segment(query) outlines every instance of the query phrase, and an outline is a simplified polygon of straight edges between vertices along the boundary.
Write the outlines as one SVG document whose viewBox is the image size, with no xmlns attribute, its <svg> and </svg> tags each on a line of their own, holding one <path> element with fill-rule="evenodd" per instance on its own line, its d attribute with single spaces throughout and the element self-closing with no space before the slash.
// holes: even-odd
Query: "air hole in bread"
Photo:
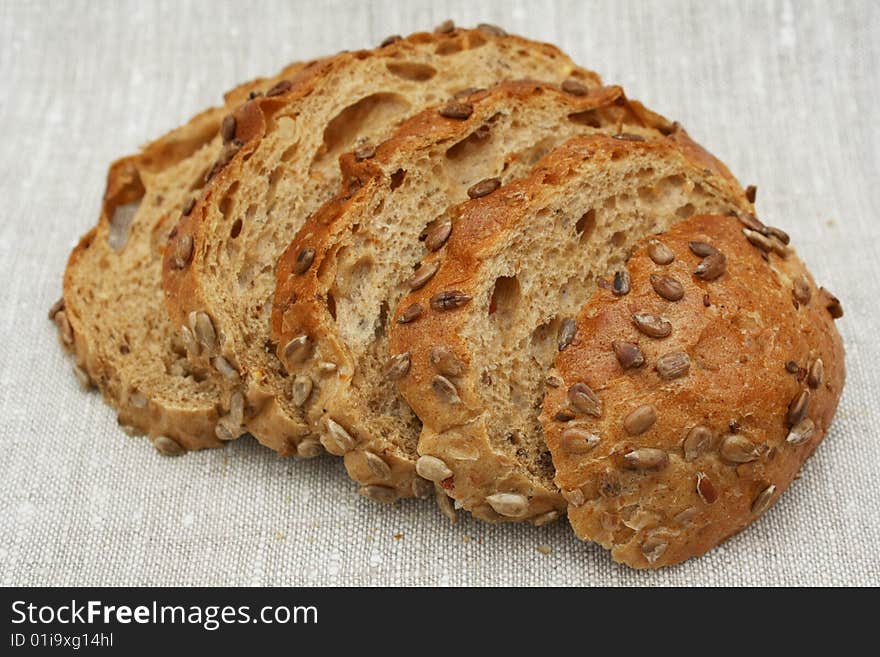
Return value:
<svg viewBox="0 0 880 657">
<path fill-rule="evenodd" d="M 219 209 L 225 219 L 228 220 L 234 208 L 235 200 L 234 196 L 239 187 L 239 183 L 237 180 L 228 188 L 222 200 L 219 205 Z"/>
<path fill-rule="evenodd" d="M 313 168 L 325 165 L 335 168 L 339 154 L 353 149 L 355 143 L 360 135 L 381 133 L 385 125 L 393 125 L 402 117 L 409 114 L 410 105 L 403 97 L 392 93 L 378 93 L 366 97 L 345 108 L 328 123 L 324 131 L 322 146 L 314 158 Z"/>
<path fill-rule="evenodd" d="M 242 227 L 242 220 L 239 218 L 234 221 L 230 229 L 230 236 L 233 240 L 238 237 L 241 231 Z"/>
<path fill-rule="evenodd" d="M 614 246 L 618 248 L 624 246 L 627 242 L 627 231 L 617 231 L 613 233 L 609 241 Z"/>
<path fill-rule="evenodd" d="M 486 143 L 491 134 L 487 126 L 482 126 L 446 150 L 446 159 L 455 161 L 467 158 Z"/>
<path fill-rule="evenodd" d="M 521 294 L 520 285 L 516 276 L 503 276 L 496 279 L 490 301 L 489 308 L 489 314 L 495 317 L 497 321 L 504 322 L 513 316 L 519 303 Z"/>
<path fill-rule="evenodd" d="M 383 300 L 381 303 L 378 316 L 374 328 L 374 334 L 376 338 L 379 338 L 386 334 L 387 319 L 389 312 L 389 306 L 387 300 Z"/>
<path fill-rule="evenodd" d="M 587 110 L 570 114 L 567 117 L 570 122 L 580 125 L 584 125 L 593 128 L 597 128 L 601 127 L 601 123 L 597 110 Z"/>
<path fill-rule="evenodd" d="M 391 74 L 403 79 L 420 82 L 429 80 L 435 76 L 437 72 L 435 68 L 429 65 L 415 62 L 387 62 L 386 67 Z"/>
<path fill-rule="evenodd" d="M 530 167 L 536 163 L 550 151 L 558 142 L 552 137 L 546 137 L 531 146 L 520 153 L 519 157 L 522 163 Z"/>
<path fill-rule="evenodd" d="M 443 56 L 460 52 L 464 46 L 461 39 L 451 39 L 449 40 L 443 41 L 438 44 L 435 50 L 436 54 Z"/>
<path fill-rule="evenodd" d="M 691 217 L 695 212 L 695 208 L 693 204 L 689 203 L 683 205 L 677 209 L 675 214 L 679 217 L 685 219 Z"/>
<path fill-rule="evenodd" d="M 279 182 L 283 176 L 285 171 L 284 167 L 278 165 L 269 175 L 268 184 L 265 195 L 267 206 L 271 205 L 276 193 Z"/>
<path fill-rule="evenodd" d="M 118 252 L 126 245 L 128 239 L 129 229 L 140 206 L 140 200 L 120 205 L 114 208 L 110 221 L 109 229 L 107 238 L 108 244 L 112 250 Z"/>
<path fill-rule="evenodd" d="M 336 303 L 335 298 L 332 292 L 327 293 L 326 303 L 329 313 L 335 322 L 337 316 L 336 312 Z"/>
<path fill-rule="evenodd" d="M 406 172 L 404 169 L 399 169 L 391 174 L 390 181 L 390 189 L 393 191 L 400 187 L 403 183 L 405 178 Z"/>
<path fill-rule="evenodd" d="M 583 242 L 589 239 L 596 225 L 596 213 L 595 209 L 591 209 L 582 215 L 582 217 L 576 222 L 576 232 L 580 241 Z"/>
<path fill-rule="evenodd" d="M 280 157 L 280 161 L 286 163 L 290 162 L 292 160 L 298 149 L 298 143 L 290 146 L 284 150 Z"/>
</svg>

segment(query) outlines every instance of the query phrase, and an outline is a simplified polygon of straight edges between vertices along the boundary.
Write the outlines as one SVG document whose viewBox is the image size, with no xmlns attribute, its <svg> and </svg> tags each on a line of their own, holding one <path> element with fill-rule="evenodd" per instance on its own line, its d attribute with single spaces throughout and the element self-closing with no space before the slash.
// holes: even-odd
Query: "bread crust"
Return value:
<svg viewBox="0 0 880 657">
<path fill-rule="evenodd" d="M 260 344 L 270 354 L 276 345 L 262 344 L 270 339 L 269 322 L 260 336 L 242 335 L 237 326 L 225 326 L 222 317 L 229 303 L 214 288 L 229 289 L 236 281 L 224 281 L 224 286 L 217 286 L 212 268 L 207 263 L 208 253 L 218 253 L 224 245 L 212 239 L 217 205 L 230 185 L 246 180 L 245 165 L 273 129 L 275 117 L 283 110 L 292 114 L 302 100 L 324 89 L 325 82 L 334 74 L 367 59 L 375 59 L 389 65 L 409 59 L 417 61 L 445 48 L 452 52 L 481 48 L 490 42 L 512 53 L 521 50 L 555 67 L 559 81 L 573 75 L 589 86 L 598 86 L 601 82 L 596 74 L 577 67 L 554 46 L 485 30 L 456 29 L 445 33 L 416 33 L 376 49 L 344 53 L 308 64 L 285 84 L 282 91 L 248 101 L 236 111 L 237 129 L 235 137 L 242 143 L 240 148 L 212 179 L 190 216 L 181 218 L 176 228 L 176 239 L 193 239 L 193 261 L 183 269 L 175 267 L 170 254 L 166 256 L 163 268 L 163 282 L 167 307 L 173 324 L 183 326 L 191 312 L 206 312 L 223 338 L 217 352 L 190 354 L 195 363 L 205 367 L 210 356 L 220 353 L 241 370 L 246 401 L 245 426 L 260 442 L 284 455 L 296 454 L 303 441 L 317 438 L 300 412 L 289 405 L 286 393 L 276 392 L 284 384 L 282 368 L 274 357 L 267 358 L 251 345 Z"/>
<path fill-rule="evenodd" d="M 453 210 L 453 231 L 443 251 L 430 255 L 425 262 L 439 265 L 438 271 L 426 285 L 405 298 L 395 311 L 395 318 L 415 303 L 424 310 L 418 320 L 404 324 L 392 323 L 390 354 L 411 353 L 411 367 L 407 376 L 398 381 L 398 389 L 423 422 L 418 454 L 442 459 L 454 474 L 441 483 L 448 494 L 475 516 L 488 521 L 527 521 L 542 523 L 564 511 L 566 505 L 555 485 L 537 485 L 515 457 L 494 447 L 486 425 L 493 411 L 483 405 L 479 373 L 471 371 L 471 346 L 461 337 L 471 321 L 468 305 L 443 311 L 432 307 L 431 299 L 440 292 L 454 290 L 475 297 L 483 263 L 501 246 L 510 230 L 529 221 L 538 209 L 532 205 L 544 184 L 564 186 L 585 160 L 591 160 L 598 172 L 607 162 L 630 153 L 650 153 L 660 157 L 677 157 L 684 170 L 744 212 L 751 212 L 750 205 L 726 168 L 706 169 L 710 156 L 693 157 L 683 153 L 678 144 L 687 142 L 692 153 L 705 153 L 699 146 L 692 142 L 678 125 L 671 136 L 655 142 L 626 141 L 595 135 L 571 138 L 541 161 L 530 176 L 505 186 L 489 196 L 464 203 Z M 448 347 L 464 364 L 467 372 L 455 382 L 460 403 L 444 403 L 431 386 L 437 371 L 431 364 L 430 351 L 439 344 Z M 511 516 L 499 514 L 486 498 L 497 493 L 525 496 L 528 504 Z"/>
<path fill-rule="evenodd" d="M 219 149 L 216 138 L 221 122 L 231 106 L 262 85 L 275 82 L 262 78 L 239 86 L 224 95 L 227 105 L 206 109 L 181 126 L 144 146 L 139 153 L 121 158 L 110 165 L 98 223 L 81 238 L 68 259 L 63 282 L 63 304 L 49 313 L 59 326 L 62 346 L 74 355 L 76 371 L 84 384 L 97 386 L 106 401 L 117 410 L 119 423 L 130 432 L 147 434 L 162 453 L 168 454 L 223 445 L 215 434 L 215 427 L 222 407 L 221 400 L 224 383 L 220 377 L 210 375 L 204 380 L 183 385 L 191 392 L 192 398 L 184 402 L 164 396 L 160 389 L 173 376 L 164 372 L 164 365 L 158 361 L 149 363 L 149 372 L 129 372 L 128 354 L 147 345 L 128 344 L 127 321 L 161 328 L 167 320 L 163 303 L 152 305 L 149 290 L 142 290 L 143 300 L 136 317 L 122 317 L 112 331 L 119 343 L 108 344 L 103 335 L 90 328 L 99 319 L 95 314 L 95 299 L 115 294 L 105 269 L 123 267 L 131 245 L 125 243 L 118 252 L 107 246 L 114 214 L 119 207 L 138 202 L 149 194 L 152 181 L 178 166 L 183 177 L 165 194 L 153 196 L 159 208 L 149 210 L 153 224 L 138 232 L 138 239 L 151 240 L 150 257 L 161 258 L 160 251 L 185 198 L 185 193 L 203 172 L 187 162 L 204 157 L 205 149 Z M 296 63 L 285 68 L 279 75 L 291 76 L 303 65 Z M 98 271 L 89 265 L 90 258 L 100 263 Z M 134 379 L 139 379 L 137 389 L 131 387 Z M 154 287 L 157 291 L 160 280 L 157 275 Z M 137 213 L 132 222 L 143 221 Z M 99 321 L 114 321 L 106 316 Z"/>
<path fill-rule="evenodd" d="M 547 392 L 542 421 L 556 468 L 556 482 L 568 499 L 568 516 L 578 536 L 610 548 L 614 559 L 639 569 L 666 566 L 702 554 L 746 526 L 778 499 L 825 436 L 845 381 L 842 340 L 811 276 L 789 246 L 769 251 L 750 244 L 737 217 L 696 216 L 679 223 L 666 233 L 644 241 L 627 263 L 632 287 L 626 296 L 616 296 L 609 288 L 599 288 L 579 314 L 575 341 L 557 357 L 556 367 L 564 384 Z M 568 423 L 557 420 L 559 412 L 569 409 L 568 390 L 576 383 L 587 383 L 602 403 L 601 418 L 578 415 Z M 688 247 L 693 241 L 709 244 L 726 256 L 726 270 L 718 277 L 706 281 L 694 273 L 702 259 Z M 673 325 L 670 336 L 660 339 L 646 336 L 635 328 L 633 314 L 642 312 L 661 315 Z M 614 354 L 613 340 L 639 345 L 645 365 L 624 369 Z M 650 407 L 656 419 L 640 434 L 627 431 L 639 417 L 625 421 L 636 409 Z M 650 242 L 656 239 L 675 253 L 671 264 L 657 264 L 649 255 Z M 803 420 L 790 417 L 790 404 L 805 390 L 811 398 Z M 683 298 L 670 300 L 657 293 L 666 290 L 658 277 L 675 279 L 683 288 Z M 596 436 L 595 446 L 584 449 L 574 428 Z M 793 430 L 792 421 L 812 423 Z"/>
</svg>

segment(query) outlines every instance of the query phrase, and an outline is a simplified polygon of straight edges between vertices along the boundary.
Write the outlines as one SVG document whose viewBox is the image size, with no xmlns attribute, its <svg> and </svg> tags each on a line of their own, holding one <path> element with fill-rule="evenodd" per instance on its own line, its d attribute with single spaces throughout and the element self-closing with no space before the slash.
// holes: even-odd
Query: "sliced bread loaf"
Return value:
<svg viewBox="0 0 880 657">
<path fill-rule="evenodd" d="M 444 250 L 427 256 L 421 266 L 436 273 L 425 285 L 402 300 L 393 317 L 407 316 L 415 306 L 423 311 L 415 321 L 391 324 L 390 349 L 391 357 L 409 356 L 410 370 L 397 381 L 401 393 L 424 424 L 418 446 L 420 472 L 430 472 L 457 504 L 486 520 L 528 520 L 540 524 L 556 518 L 566 505 L 553 481 L 554 471 L 538 416 L 547 386 L 559 384 L 550 371 L 556 353 L 571 344 L 574 316 L 598 285 L 610 285 L 621 295 L 630 287 L 623 264 L 639 237 L 660 232 L 693 214 L 708 212 L 751 212 L 742 190 L 727 177 L 703 167 L 704 155 L 694 161 L 675 144 L 689 141 L 682 132 L 674 140 L 639 141 L 596 135 L 575 137 L 553 150 L 527 177 L 503 186 L 485 197 L 462 204 L 451 211 L 453 229 Z M 614 273 L 612 284 L 604 279 Z"/>
<path fill-rule="evenodd" d="M 567 138 L 580 133 L 602 132 L 644 139 L 661 139 L 680 130 L 657 116 L 650 125 L 640 117 L 645 114 L 628 103 L 619 87 L 603 87 L 571 93 L 549 84 L 533 82 L 507 82 L 459 99 L 472 109 L 468 117 L 448 118 L 442 115 L 443 107 L 428 109 L 405 122 L 390 139 L 377 148 L 345 155 L 341 160 L 343 179 L 340 191 L 307 221 L 278 263 L 272 337 L 287 373 L 295 403 L 301 404 L 308 422 L 328 452 L 344 456 L 347 469 L 366 495 L 389 501 L 433 486 L 416 475 L 417 443 L 422 424 L 397 393 L 394 379 L 405 374 L 409 363 L 406 353 L 388 362 L 388 323 L 408 320 L 388 314 L 411 288 L 427 281 L 431 270 L 415 270 L 427 252 L 440 250 L 453 227 L 445 212 L 450 205 L 491 193 L 499 185 L 527 174 L 538 159 Z M 307 342 L 312 346 L 302 358 L 284 359 L 290 345 Z"/>
<path fill-rule="evenodd" d="M 555 359 L 561 385 L 548 391 L 542 421 L 556 471 L 556 482 L 568 502 L 568 516 L 578 536 L 610 548 L 614 559 L 639 568 L 669 565 L 703 553 L 754 520 L 777 499 L 821 441 L 832 419 L 844 381 L 843 346 L 832 321 L 840 309 L 815 282 L 788 246 L 785 234 L 748 219 L 745 226 L 733 216 L 694 216 L 653 239 L 643 240 L 628 262 L 630 292 L 617 297 L 612 289 L 597 289 L 578 316 L 573 342 Z M 661 316 L 667 337 L 642 328 L 639 316 Z M 601 413 L 583 413 L 579 400 L 588 398 Z"/>
<path fill-rule="evenodd" d="M 119 160 L 111 165 L 98 224 L 82 237 L 70 257 L 65 274 L 63 299 L 49 313 L 59 327 L 62 344 L 75 353 L 75 373 L 85 386 L 97 385 L 107 401 L 117 409 L 120 424 L 132 432 L 147 433 L 160 453 L 174 455 L 186 450 L 221 445 L 214 430 L 221 408 L 222 390 L 230 385 L 223 375 L 193 366 L 186 358 L 180 335 L 168 321 L 161 286 L 161 259 L 169 233 L 181 212 L 188 212 L 214 161 L 224 147 L 224 137 L 218 133 L 231 106 L 252 92 L 271 86 L 277 81 L 260 79 L 236 88 L 226 95 L 227 105 L 203 111 L 183 126 L 144 147 L 140 153 Z M 293 64 L 279 75 L 284 78 L 292 76 L 302 65 Z"/>
<path fill-rule="evenodd" d="M 236 114 L 236 153 L 226 151 L 216 163 L 216 174 L 194 211 L 179 223 L 174 246 L 165 253 L 164 282 L 169 311 L 177 331 L 200 330 L 188 353 L 195 362 L 206 368 L 220 356 L 242 376 L 239 391 L 245 398 L 245 428 L 266 445 L 284 454 L 312 454 L 320 448 L 293 397 L 293 386 L 277 356 L 269 331 L 276 262 L 309 215 L 337 191 L 340 179 L 338 156 L 345 151 L 372 146 L 385 139 L 407 116 L 471 87 L 487 86 L 501 79 L 532 77 L 558 83 L 570 78 L 579 89 L 599 86 L 596 74 L 578 68 L 556 48 L 487 29 L 455 30 L 391 40 L 376 50 L 344 53 L 306 67 L 299 75 L 243 106 Z M 466 116 L 473 109 L 454 100 L 443 110 L 449 117 Z M 284 357 L 292 360 L 312 348 L 305 343 Z"/>
</svg>

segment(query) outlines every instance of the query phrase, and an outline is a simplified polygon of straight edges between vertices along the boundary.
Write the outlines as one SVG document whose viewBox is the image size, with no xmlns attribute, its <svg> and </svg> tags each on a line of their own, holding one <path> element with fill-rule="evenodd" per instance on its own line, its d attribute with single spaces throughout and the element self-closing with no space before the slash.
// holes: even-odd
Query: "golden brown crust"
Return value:
<svg viewBox="0 0 880 657">
<path fill-rule="evenodd" d="M 393 163 L 410 160 L 438 144 L 453 145 L 485 124 L 502 108 L 509 108 L 517 103 L 554 106 L 563 121 L 567 115 L 594 112 L 611 131 L 642 131 L 648 139 L 661 136 L 654 125 L 644 125 L 631 110 L 621 87 L 598 87 L 578 96 L 563 92 L 558 86 L 528 81 L 503 82 L 487 91 L 478 91 L 460 99 L 473 107 L 473 113 L 465 119 L 446 118 L 434 107 L 410 118 L 368 158 L 360 159 L 352 152 L 341 157 L 342 180 L 339 193 L 311 216 L 280 258 L 277 269 L 277 283 L 272 315 L 272 338 L 281 349 L 297 336 L 304 335 L 321 344 L 321 357 L 337 364 L 337 370 L 327 376 L 316 372 L 311 359 L 295 370 L 288 367 L 290 376 L 302 373 L 314 381 L 314 392 L 310 395 L 307 416 L 315 434 L 325 431 L 322 420 L 328 416 L 352 433 L 358 444 L 344 455 L 346 466 L 353 479 L 366 486 L 385 486 L 395 489 L 399 497 L 411 496 L 418 485 L 414 458 L 396 453 L 391 440 L 383 435 L 362 435 L 360 429 L 371 412 L 352 390 L 356 373 L 361 367 L 340 335 L 337 323 L 328 305 L 330 291 L 336 281 L 337 256 L 352 225 L 388 196 L 388 168 L 394 169 Z M 367 451 L 379 455 L 391 466 L 391 477 L 368 466 L 364 455 Z M 298 258 L 306 249 L 314 253 L 310 266 L 303 272 L 299 271 Z M 536 142 L 546 136 L 536 132 L 533 137 Z M 578 129 L 590 130 L 585 124 Z"/>
<path fill-rule="evenodd" d="M 523 471 L 522 465 L 510 454 L 494 448 L 485 422 L 492 411 L 484 407 L 478 374 L 471 372 L 457 382 L 458 404 L 439 403 L 432 382 L 438 370 L 430 363 L 430 350 L 439 344 L 447 347 L 469 368 L 471 361 L 471 347 L 461 335 L 466 332 L 469 314 L 461 309 L 441 310 L 432 307 L 431 299 L 442 291 L 455 290 L 474 296 L 481 264 L 500 246 L 511 227 L 524 223 L 535 210 L 532 200 L 544 185 L 564 184 L 588 158 L 598 171 L 613 160 L 632 152 L 654 154 L 659 160 L 671 154 L 682 160 L 682 171 L 690 170 L 708 188 L 716 188 L 719 196 L 748 213 L 751 209 L 738 184 L 727 179 L 726 170 L 704 172 L 705 161 L 682 157 L 678 142 L 690 142 L 683 130 L 676 126 L 676 137 L 653 142 L 621 140 L 596 135 L 572 138 L 541 161 L 530 176 L 505 186 L 488 196 L 467 202 L 453 209 L 453 231 L 443 251 L 431 255 L 423 262 L 440 264 L 437 272 L 425 286 L 406 297 L 394 312 L 395 319 L 416 303 L 423 311 L 417 320 L 406 324 L 392 323 L 390 353 L 411 353 L 410 373 L 397 383 L 401 393 L 425 425 L 419 443 L 420 456 L 453 457 L 448 464 L 455 475 L 442 483 L 447 493 L 475 515 L 486 520 L 528 520 L 543 522 L 547 516 L 565 509 L 565 503 L 555 486 L 538 486 Z M 511 492 L 528 498 L 528 508 L 512 516 L 501 515 L 487 500 L 488 492 Z M 693 152 L 705 152 L 694 144 Z"/>
<path fill-rule="evenodd" d="M 515 36 L 497 34 L 484 30 L 456 29 L 445 33 L 416 33 L 376 49 L 344 53 L 308 64 L 276 93 L 264 95 L 249 101 L 236 112 L 237 124 L 236 139 L 244 143 L 233 158 L 216 173 L 190 215 L 181 219 L 176 228 L 176 240 L 193 239 L 194 253 L 191 265 L 181 269 L 175 267 L 169 254 L 162 270 L 167 309 L 175 325 L 184 325 L 190 313 L 205 311 L 219 324 L 216 295 L 207 288 L 208 267 L 203 267 L 206 253 L 221 246 L 212 243 L 209 206 L 216 204 L 215 191 L 243 178 L 243 166 L 266 135 L 273 117 L 283 108 L 295 107 L 296 103 L 321 89 L 323 83 L 330 75 L 364 59 L 377 58 L 389 63 L 432 50 L 438 53 L 479 48 L 491 41 L 504 44 L 511 52 L 520 49 L 559 63 L 559 78 L 570 75 L 593 87 L 601 83 L 595 73 L 575 67 L 565 55 L 552 45 L 534 42 Z M 284 454 L 294 453 L 302 440 L 316 438 L 300 415 L 293 416 L 275 396 L 270 385 L 262 385 L 261 380 L 279 376 L 273 371 L 252 371 L 241 354 L 251 346 L 240 338 L 237 346 L 232 335 L 236 327 L 217 326 L 217 330 L 226 334 L 228 345 L 222 355 L 237 362 L 246 381 L 245 390 L 247 404 L 246 427 L 261 443 Z M 206 356 L 193 355 L 193 360 L 203 366 L 207 365 Z M 269 326 L 257 341 L 268 339 Z"/>
<path fill-rule="evenodd" d="M 240 85 L 225 95 L 227 105 L 204 110 L 184 124 L 143 147 L 139 153 L 119 159 L 110 165 L 98 224 L 82 237 L 70 256 L 65 272 L 63 316 L 52 313 L 61 330 L 62 345 L 74 354 L 78 374 L 84 384 L 97 386 L 106 401 L 117 409 L 119 423 L 131 431 L 148 434 L 162 453 L 221 446 L 214 430 L 219 415 L 222 381 L 209 379 L 192 385 L 193 398 L 185 401 L 170 400 L 144 382 L 136 391 L 130 388 L 126 357 L 118 349 L 138 348 L 132 345 L 107 344 L 104 336 L 90 329 L 96 319 L 89 298 L 107 281 L 94 279 L 109 265 L 129 256 L 127 245 L 117 253 L 106 245 L 114 214 L 119 207 L 139 201 L 147 195 L 151 180 L 178 166 L 186 167 L 188 158 L 199 157 L 216 136 L 220 125 L 232 105 L 268 80 L 262 79 Z M 197 170 L 193 177 L 178 181 L 178 189 L 154 197 L 159 209 L 150 216 L 157 223 L 141 233 L 156 244 L 142 246 L 158 255 L 168 231 L 170 216 L 181 209 L 170 197 L 183 195 L 204 171 Z M 143 304 L 144 317 L 138 319 L 156 327 L 163 325 L 165 309 L 161 304 L 152 308 L 145 289 Z M 165 376 L 162 363 L 148 365 L 157 371 L 146 374 L 160 380 Z M 127 335 L 126 326 L 119 325 L 114 332 L 120 341 Z M 302 64 L 293 64 L 284 69 L 284 75 L 292 75 Z M 96 257 L 105 264 L 96 269 L 85 262 Z M 172 447 L 163 449 L 162 440 L 169 441 Z M 164 203 L 169 205 L 164 214 L 161 207 Z M 97 256 L 91 253 L 96 248 L 102 253 Z M 103 321 L 115 321 L 107 316 Z"/>
<path fill-rule="evenodd" d="M 608 287 L 598 289 L 579 315 L 575 340 L 556 359 L 563 385 L 547 393 L 542 420 L 557 471 L 556 482 L 569 501 L 568 516 L 578 536 L 611 548 L 614 559 L 638 568 L 661 567 L 702 554 L 747 525 L 779 497 L 826 434 L 844 383 L 843 344 L 813 280 L 797 256 L 779 241 L 755 239 L 764 249 L 752 245 L 743 233 L 744 225 L 734 217 L 698 216 L 682 222 L 664 234 L 645 240 L 628 262 L 632 291 L 617 297 Z M 571 409 L 568 390 L 577 383 L 589 386 L 603 405 L 600 418 L 575 411 L 572 421 L 560 422 L 557 414 Z M 690 242 L 706 242 L 726 256 L 725 271 L 710 281 L 693 273 L 704 260 L 690 249 Z M 672 324 L 669 337 L 652 338 L 637 329 L 633 318 L 638 312 L 659 315 Z M 614 342 L 638 345 L 645 364 L 625 369 L 615 355 Z M 659 241 L 675 255 L 671 264 L 658 264 L 648 255 L 651 241 Z M 803 421 L 790 404 L 800 395 L 810 395 Z"/>
</svg>

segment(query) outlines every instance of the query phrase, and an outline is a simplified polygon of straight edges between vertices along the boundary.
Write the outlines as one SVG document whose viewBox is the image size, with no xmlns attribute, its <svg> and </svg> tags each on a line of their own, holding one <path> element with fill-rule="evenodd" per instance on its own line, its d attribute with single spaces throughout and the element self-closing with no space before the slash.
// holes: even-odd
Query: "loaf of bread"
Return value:
<svg viewBox="0 0 880 657">
<path fill-rule="evenodd" d="M 839 307 L 814 281 L 788 244 L 786 234 L 746 217 L 744 223 L 732 216 L 694 216 L 655 236 L 643 240 L 626 264 L 630 289 L 622 296 L 611 285 L 599 286 L 578 315 L 570 345 L 555 358 L 559 385 L 548 390 L 542 418 L 545 438 L 556 467 L 555 481 L 567 501 L 569 519 L 579 537 L 597 542 L 610 549 L 615 560 L 640 568 L 670 565 L 707 551 L 763 513 L 785 490 L 826 433 L 844 383 L 843 347 L 832 320 Z"/>
<path fill-rule="evenodd" d="M 343 180 L 340 191 L 306 222 L 279 262 L 273 313 L 273 340 L 312 430 L 330 453 L 344 456 L 347 469 L 365 494 L 385 502 L 433 488 L 415 469 L 420 421 L 396 392 L 394 380 L 405 375 L 409 362 L 406 354 L 387 360 L 389 323 L 407 320 L 389 313 L 411 288 L 427 281 L 430 271 L 417 268 L 426 253 L 441 250 L 453 224 L 445 212 L 450 205 L 492 193 L 497 186 L 525 175 L 542 155 L 572 135 L 597 133 L 655 140 L 681 132 L 668 121 L 631 106 L 618 87 L 564 89 L 538 82 L 509 82 L 459 98 L 457 102 L 468 108 L 468 117 L 450 118 L 444 115 L 447 105 L 428 109 L 404 123 L 390 139 L 376 148 L 342 157 Z M 303 358 L 283 359 L 289 345 L 306 339 L 313 347 Z M 324 368 L 328 361 L 338 365 L 332 372 Z M 437 480 L 437 474 L 426 469 L 427 478 Z"/>
<path fill-rule="evenodd" d="M 297 75 L 236 111 L 235 152 L 227 151 L 217 160 L 216 173 L 195 209 L 178 224 L 175 242 L 164 258 L 164 283 L 169 312 L 178 331 L 186 331 L 191 318 L 208 340 L 198 340 L 188 355 L 198 366 L 209 368 L 217 357 L 230 364 L 241 378 L 234 394 L 244 397 L 244 427 L 261 442 L 283 454 L 314 455 L 323 449 L 296 404 L 293 382 L 287 375 L 281 361 L 296 360 L 315 348 L 307 341 L 291 345 L 280 361 L 269 331 L 276 262 L 309 215 L 337 191 L 340 179 L 338 156 L 349 150 L 370 148 L 381 142 L 408 116 L 429 105 L 443 102 L 470 87 L 483 87 L 508 78 L 534 78 L 559 83 L 569 79 L 581 89 L 599 86 L 597 75 L 578 68 L 557 48 L 506 35 L 488 27 L 482 29 L 413 34 L 409 38 L 392 40 L 376 50 L 349 52 L 308 65 Z M 454 118 L 468 112 L 460 103 L 451 102 L 446 112 Z M 336 362 L 326 360 L 321 367 L 347 377 Z M 178 251 L 187 253 L 186 259 L 174 256 Z"/>
<path fill-rule="evenodd" d="M 570 341 L 572 323 L 582 305 L 605 275 L 620 269 L 638 238 L 661 231 L 695 213 L 751 212 L 751 207 L 738 185 L 689 157 L 675 144 L 688 138 L 682 133 L 676 139 L 647 141 L 595 135 L 574 137 L 550 153 L 529 176 L 451 210 L 452 230 L 444 249 L 428 256 L 421 265 L 437 271 L 426 284 L 403 299 L 393 316 L 406 315 L 414 305 L 423 311 L 415 321 L 391 324 L 390 357 L 408 354 L 411 369 L 397 381 L 400 391 L 424 424 L 418 446 L 420 472 L 431 472 L 457 504 L 486 520 L 528 520 L 539 523 L 555 518 L 566 505 L 555 484 L 553 463 L 544 440 L 539 417 L 545 390 L 556 381 L 550 369 L 558 349 Z M 621 272 L 613 285 L 620 291 L 629 284 Z"/>
<path fill-rule="evenodd" d="M 176 455 L 188 450 L 222 445 L 215 432 L 224 390 L 231 386 L 221 362 L 222 373 L 195 366 L 187 360 L 179 332 L 171 324 L 165 310 L 161 284 L 161 262 L 167 239 L 179 215 L 190 210 L 207 172 L 223 148 L 223 137 L 217 134 L 229 110 L 253 91 L 275 84 L 275 80 L 259 79 L 228 92 L 225 106 L 204 111 L 179 128 L 144 147 L 140 153 L 119 160 L 111 165 L 98 224 L 82 237 L 71 255 L 64 275 L 64 298 L 49 312 L 59 329 L 62 344 L 74 353 L 76 375 L 85 387 L 97 386 L 107 401 L 116 408 L 120 424 L 130 433 L 147 433 L 161 454 Z M 293 63 L 278 75 L 282 78 L 293 76 L 302 65 Z"/>
</svg>

